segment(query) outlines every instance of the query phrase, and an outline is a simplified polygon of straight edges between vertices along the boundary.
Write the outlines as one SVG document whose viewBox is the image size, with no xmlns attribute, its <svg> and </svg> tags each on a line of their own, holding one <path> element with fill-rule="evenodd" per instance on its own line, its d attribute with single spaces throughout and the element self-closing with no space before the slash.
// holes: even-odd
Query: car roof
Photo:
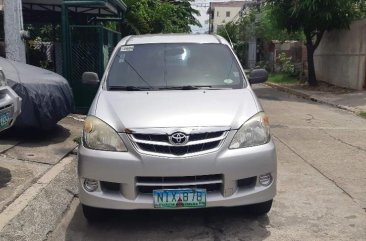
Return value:
<svg viewBox="0 0 366 241">
<path fill-rule="evenodd" d="M 119 46 L 128 45 L 148 44 L 159 43 L 199 43 L 201 44 L 206 43 L 210 43 L 223 44 L 229 46 L 231 45 L 222 37 L 217 35 L 205 34 L 149 34 L 145 35 L 134 35 L 126 37 L 120 41 Z"/>
</svg>

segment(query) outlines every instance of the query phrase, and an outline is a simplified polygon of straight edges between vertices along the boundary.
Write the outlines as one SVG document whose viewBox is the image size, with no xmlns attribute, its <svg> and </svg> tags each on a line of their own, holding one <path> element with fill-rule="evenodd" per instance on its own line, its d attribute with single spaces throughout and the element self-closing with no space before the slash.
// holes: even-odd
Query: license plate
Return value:
<svg viewBox="0 0 366 241">
<path fill-rule="evenodd" d="M 164 189 L 160 190 L 153 190 L 154 208 L 199 208 L 206 207 L 206 193 L 207 195 L 206 189 Z"/>
<path fill-rule="evenodd" d="M 9 126 L 10 118 L 10 113 L 8 112 L 3 112 L 5 113 L 0 113 L 0 129 L 1 129 L 5 128 Z"/>
</svg>

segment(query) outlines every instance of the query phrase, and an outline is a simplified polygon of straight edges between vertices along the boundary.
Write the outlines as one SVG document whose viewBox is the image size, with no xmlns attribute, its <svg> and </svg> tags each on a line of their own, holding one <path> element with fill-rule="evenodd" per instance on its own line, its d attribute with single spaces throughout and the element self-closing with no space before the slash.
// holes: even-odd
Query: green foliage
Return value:
<svg viewBox="0 0 366 241">
<path fill-rule="evenodd" d="M 217 34 L 225 38 L 228 42 L 232 42 L 234 44 L 238 43 L 240 39 L 239 38 L 240 31 L 239 26 L 238 24 L 231 22 L 219 27 L 217 31 Z"/>
<path fill-rule="evenodd" d="M 348 29 L 351 22 L 356 19 L 364 16 L 365 6 L 364 0 L 303 0 L 299 1 L 289 0 L 268 0 L 269 7 L 273 13 L 274 19 L 281 28 L 286 29 L 291 32 L 300 30 L 306 33 L 311 33 L 315 34 L 320 31 L 339 29 Z"/>
<path fill-rule="evenodd" d="M 303 40 L 304 37 L 301 31 L 289 32 L 285 29 L 280 28 L 277 24 L 272 13 L 272 10 L 269 5 L 262 5 L 258 6 L 254 6 L 249 9 L 248 13 L 243 15 L 237 23 L 230 22 L 225 25 L 225 27 L 231 37 L 233 42 L 244 41 L 248 41 L 253 38 L 259 38 L 266 41 L 277 40 L 281 41 L 288 40 Z M 226 34 L 223 29 L 219 29 L 218 34 L 226 38 Z"/>
<path fill-rule="evenodd" d="M 117 22 L 113 22 L 107 21 L 108 22 L 104 22 L 100 23 L 106 28 L 114 31 L 119 31 Z"/>
<path fill-rule="evenodd" d="M 29 59 L 29 63 L 32 65 L 40 67 L 47 69 L 49 66 L 49 62 L 47 61 L 47 57 L 44 51 L 42 51 L 39 47 L 42 42 L 42 39 L 39 37 L 37 37 L 33 40 L 31 40 L 26 42 L 27 50 L 27 54 Z"/>
<path fill-rule="evenodd" d="M 299 80 L 284 73 L 276 73 L 274 74 L 270 74 L 268 81 L 268 82 L 272 83 L 281 84 L 299 84 Z"/>
<path fill-rule="evenodd" d="M 82 141 L 82 137 L 78 136 L 79 137 L 76 137 L 72 140 L 79 145 L 80 145 Z"/>
<path fill-rule="evenodd" d="M 300 41 L 304 40 L 304 34 L 300 31 L 296 31 L 290 32 L 280 27 L 275 20 L 275 17 L 270 6 L 271 5 L 264 5 L 259 8 L 255 8 L 254 11 L 251 11 L 251 14 L 255 14 L 257 20 L 254 22 L 255 26 L 255 35 L 258 37 L 268 41 L 275 40 L 283 41 L 288 40 L 296 40 Z M 252 19 L 254 17 L 248 17 Z M 247 16 L 243 18 L 248 18 Z"/>
<path fill-rule="evenodd" d="M 27 24 L 24 26 L 25 30 L 29 31 L 31 38 L 31 39 L 36 40 L 38 37 L 41 41 L 48 42 L 56 42 L 60 41 L 61 37 L 61 25 L 56 24 L 58 25 L 46 24 L 41 25 L 39 24 Z"/>
<path fill-rule="evenodd" d="M 314 52 L 320 42 L 325 31 L 336 29 L 348 29 L 352 21 L 361 17 L 365 16 L 365 0 L 284 0 L 267 0 L 267 5 L 271 10 L 271 14 L 276 23 L 280 28 L 292 33 L 302 30 L 305 36 L 308 55 L 308 73 L 309 77 L 308 81 L 310 85 L 317 85 L 313 57 Z"/>
<path fill-rule="evenodd" d="M 366 112 L 362 111 L 359 113 L 358 114 L 359 116 L 365 118 L 366 120 Z"/>
<path fill-rule="evenodd" d="M 190 0 L 173 1 L 165 0 L 128 0 L 124 2 L 128 5 L 128 9 L 126 15 L 127 22 L 124 31 L 124 35 L 132 34 L 161 33 L 171 33 L 190 32 L 190 25 L 201 26 L 199 22 L 194 15 L 199 16 L 199 12 L 191 7 Z"/>
<path fill-rule="evenodd" d="M 241 63 L 244 64 L 247 57 L 247 42 L 240 39 L 240 27 L 238 24 L 231 22 L 228 23 L 218 28 L 217 33 L 219 35 L 225 38 L 227 41 L 232 43 L 233 47 L 234 50 Z"/>
<path fill-rule="evenodd" d="M 285 54 L 287 53 L 280 53 L 277 59 L 278 59 L 280 68 L 280 71 L 290 76 L 294 76 L 296 74 L 295 71 L 295 67 L 293 63 L 292 62 L 292 57 L 289 57 Z"/>
<path fill-rule="evenodd" d="M 256 68 L 265 69 L 269 72 L 272 72 L 273 71 L 271 65 L 269 61 L 265 61 L 261 60 L 263 61 L 258 61 L 256 64 Z"/>
<path fill-rule="evenodd" d="M 229 41 L 229 35 L 233 45 L 234 49 L 238 57 L 242 64 L 246 64 L 248 42 L 254 39 L 260 39 L 264 41 L 278 40 L 282 41 L 287 40 L 303 40 L 304 37 L 301 31 L 292 33 L 284 29 L 279 28 L 274 20 L 272 15 L 271 8 L 266 5 L 251 6 L 248 12 L 245 14 L 236 22 L 230 22 L 218 29 L 217 34 L 225 38 Z M 264 67 L 268 70 L 271 69 L 268 63 L 259 63 L 260 67 Z"/>
</svg>

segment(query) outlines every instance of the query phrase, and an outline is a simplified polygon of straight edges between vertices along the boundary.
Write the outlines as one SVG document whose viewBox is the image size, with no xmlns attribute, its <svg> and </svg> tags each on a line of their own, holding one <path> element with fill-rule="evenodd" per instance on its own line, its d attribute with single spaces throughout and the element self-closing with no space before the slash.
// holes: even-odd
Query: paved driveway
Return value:
<svg viewBox="0 0 366 241">
<path fill-rule="evenodd" d="M 274 206 L 268 216 L 257 218 L 249 217 L 241 208 L 199 210 L 189 211 L 142 211 L 114 212 L 109 214 L 110 218 L 103 223 L 90 225 L 84 220 L 77 197 L 72 203 L 69 210 L 53 233 L 49 236 L 49 240 L 151 240 L 342 240 L 365 240 L 366 234 L 366 179 L 364 175 L 366 171 L 366 120 L 344 111 L 299 99 L 265 86 L 257 86 L 256 91 L 264 108 L 269 115 L 271 120 L 273 137 L 277 146 L 279 165 L 278 194 L 275 199 Z"/>
</svg>

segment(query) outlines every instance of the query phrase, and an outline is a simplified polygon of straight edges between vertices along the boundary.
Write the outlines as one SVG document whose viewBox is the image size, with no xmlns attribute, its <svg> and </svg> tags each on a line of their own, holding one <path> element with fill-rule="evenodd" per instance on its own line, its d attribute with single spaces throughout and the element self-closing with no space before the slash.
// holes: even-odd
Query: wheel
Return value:
<svg viewBox="0 0 366 241">
<path fill-rule="evenodd" d="M 248 213 L 254 216 L 262 216 L 268 213 L 270 210 L 271 209 L 273 200 L 271 200 L 261 203 L 254 204 L 246 206 L 246 209 Z"/>
<path fill-rule="evenodd" d="M 104 209 L 92 207 L 84 205 L 82 205 L 83 213 L 85 218 L 90 222 L 96 222 L 104 220 L 106 216 L 106 212 Z"/>
</svg>

